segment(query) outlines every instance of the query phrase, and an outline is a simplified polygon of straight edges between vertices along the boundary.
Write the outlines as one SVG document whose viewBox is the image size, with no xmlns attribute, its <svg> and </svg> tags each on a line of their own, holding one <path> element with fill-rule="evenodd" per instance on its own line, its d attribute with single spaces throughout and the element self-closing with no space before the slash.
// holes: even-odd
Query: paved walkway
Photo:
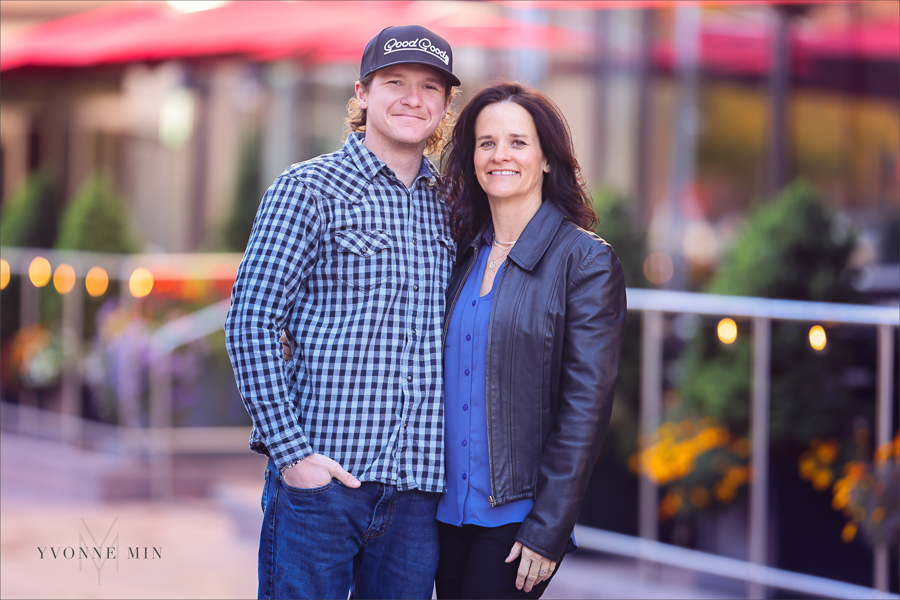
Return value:
<svg viewBox="0 0 900 600">
<path fill-rule="evenodd" d="M 217 472 L 203 495 L 159 502 L 136 498 L 110 502 L 108 496 L 127 498 L 120 488 L 138 468 L 123 458 L 5 432 L 0 439 L 0 598 L 253 598 L 256 594 L 256 552 L 260 518 L 259 494 L 264 461 L 249 454 L 204 460 L 201 468 Z M 575 552 L 566 559 L 544 598 L 709 598 L 740 597 L 740 588 L 721 582 L 702 581 L 699 575 L 675 569 L 660 570 L 655 582 L 642 581 L 635 561 Z M 118 547 L 118 560 L 77 560 L 79 546 Z M 178 464 L 175 472 L 197 472 L 198 466 Z"/>
</svg>

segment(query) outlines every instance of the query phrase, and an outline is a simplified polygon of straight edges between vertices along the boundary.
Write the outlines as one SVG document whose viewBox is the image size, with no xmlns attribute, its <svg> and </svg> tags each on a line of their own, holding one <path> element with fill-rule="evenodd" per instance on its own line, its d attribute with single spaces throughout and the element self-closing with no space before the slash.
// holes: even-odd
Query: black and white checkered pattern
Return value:
<svg viewBox="0 0 900 600">
<path fill-rule="evenodd" d="M 362 481 L 377 481 L 408 489 L 438 492 L 444 489 L 441 332 L 444 300 L 455 248 L 443 219 L 443 206 L 438 199 L 435 168 L 426 160 L 410 191 L 384 163 L 362 145 L 362 136 L 353 133 L 340 151 L 289 167 L 271 186 L 262 200 L 232 293 L 232 305 L 225 323 L 227 346 L 241 394 L 254 423 L 250 447 L 270 455 L 280 469 L 315 452 L 331 457 Z M 282 328 L 292 335 L 293 359 L 285 362 L 279 338 Z"/>
</svg>

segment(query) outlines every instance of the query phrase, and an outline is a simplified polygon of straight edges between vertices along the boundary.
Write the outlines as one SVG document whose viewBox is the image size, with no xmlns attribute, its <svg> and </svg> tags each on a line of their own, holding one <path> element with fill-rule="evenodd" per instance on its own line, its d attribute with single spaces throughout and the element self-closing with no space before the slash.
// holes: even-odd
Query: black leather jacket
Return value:
<svg viewBox="0 0 900 600">
<path fill-rule="evenodd" d="M 492 507 L 525 498 L 534 498 L 534 506 L 519 529 L 516 539 L 527 547 L 557 562 L 565 551 L 608 425 L 621 353 L 626 305 L 624 275 L 613 249 L 599 237 L 574 225 L 553 203 L 545 200 L 513 247 L 496 282 L 487 340 L 486 397 Z M 462 239 L 449 287 L 444 332 L 460 291 L 475 264 L 482 232 L 471 242 Z"/>
</svg>

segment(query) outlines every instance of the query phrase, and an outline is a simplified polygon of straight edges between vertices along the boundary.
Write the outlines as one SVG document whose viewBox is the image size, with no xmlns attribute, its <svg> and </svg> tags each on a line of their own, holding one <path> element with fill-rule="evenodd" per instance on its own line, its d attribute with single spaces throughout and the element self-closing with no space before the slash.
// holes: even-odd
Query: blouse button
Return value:
<svg viewBox="0 0 900 600">
<path fill-rule="evenodd" d="M 467 377 L 470 374 L 470 370 L 469 369 L 465 369 L 464 373 Z"/>
<path fill-rule="evenodd" d="M 472 302 L 472 306 L 475 306 L 476 305 L 476 301 L 474 299 Z"/>
<path fill-rule="evenodd" d="M 467 334 L 465 339 L 468 341 L 472 340 L 471 339 L 471 335 L 469 334 Z"/>
<path fill-rule="evenodd" d="M 463 406 L 463 410 L 466 411 L 468 410 L 468 404 L 464 404 Z"/>
<path fill-rule="evenodd" d="M 461 477 L 462 477 L 463 480 L 467 480 L 467 474 L 465 473 L 463 473 Z"/>
<path fill-rule="evenodd" d="M 467 440 L 463 439 L 461 443 L 463 447 L 467 446 Z"/>
</svg>

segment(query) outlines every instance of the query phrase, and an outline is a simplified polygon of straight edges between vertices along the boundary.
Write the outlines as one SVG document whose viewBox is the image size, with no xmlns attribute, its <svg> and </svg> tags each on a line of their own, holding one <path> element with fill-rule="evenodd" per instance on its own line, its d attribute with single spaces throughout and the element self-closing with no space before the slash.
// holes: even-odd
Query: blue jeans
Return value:
<svg viewBox="0 0 900 600">
<path fill-rule="evenodd" d="M 348 488 L 334 480 L 321 488 L 301 489 L 288 486 L 270 459 L 262 499 L 264 516 L 259 549 L 259 598 L 333 598 L 345 600 L 350 592 L 350 598 L 431 598 L 438 561 L 438 535 L 435 517 L 440 494 L 412 490 L 399 492 L 394 486 L 375 482 L 364 482 L 359 489 Z"/>
</svg>

